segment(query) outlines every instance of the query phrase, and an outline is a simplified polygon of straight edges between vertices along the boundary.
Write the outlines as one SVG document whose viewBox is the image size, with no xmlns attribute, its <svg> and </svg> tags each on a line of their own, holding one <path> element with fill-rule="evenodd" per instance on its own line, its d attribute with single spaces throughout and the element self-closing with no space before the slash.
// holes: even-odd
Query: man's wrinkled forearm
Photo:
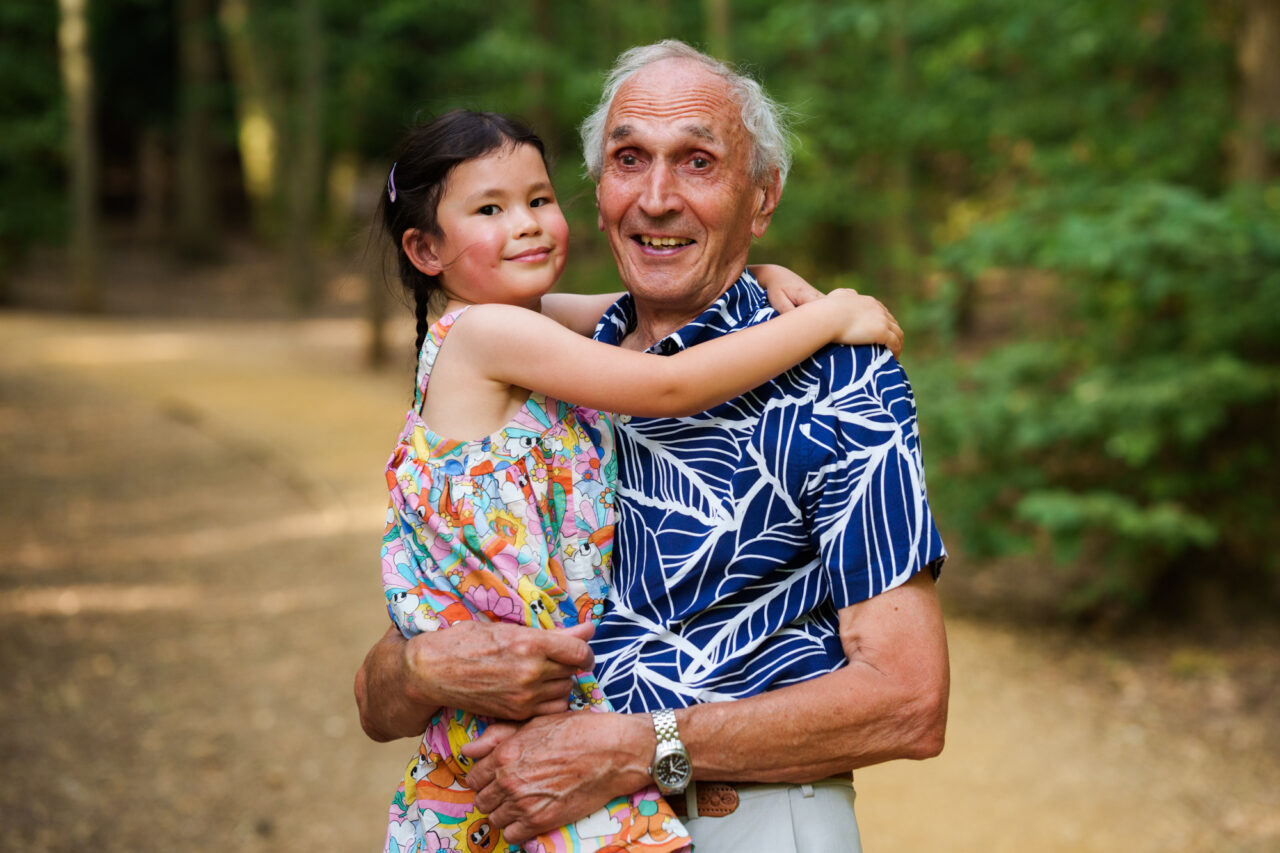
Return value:
<svg viewBox="0 0 1280 853">
<path fill-rule="evenodd" d="M 354 689 L 361 725 L 367 736 L 376 741 L 383 742 L 420 735 L 437 708 L 424 699 L 411 698 L 409 691 L 409 678 L 405 656 L 408 641 L 392 627 L 370 650 L 356 675 Z"/>
<path fill-rule="evenodd" d="M 903 586 L 840 611 L 841 638 L 849 663 L 846 667 L 811 680 L 731 702 L 701 704 L 676 712 L 681 735 L 690 754 L 696 779 L 803 783 L 886 761 L 904 758 L 921 759 L 937 755 L 943 747 L 949 694 L 949 667 L 944 626 L 933 580 L 925 572 Z"/>
</svg>

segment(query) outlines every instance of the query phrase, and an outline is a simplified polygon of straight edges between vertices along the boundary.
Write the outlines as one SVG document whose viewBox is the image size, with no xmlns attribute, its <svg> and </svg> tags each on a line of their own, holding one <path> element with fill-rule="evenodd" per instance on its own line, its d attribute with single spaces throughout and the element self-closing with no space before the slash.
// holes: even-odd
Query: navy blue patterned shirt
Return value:
<svg viewBox="0 0 1280 853">
<path fill-rule="evenodd" d="M 776 379 L 708 412 L 685 418 L 619 418 L 616 425 L 619 466 L 618 509 L 610 606 L 592 641 L 597 678 L 617 711 L 637 712 L 745 697 L 837 670 L 847 663 L 838 635 L 838 610 L 899 586 L 926 567 L 936 574 L 946 555 L 927 502 L 913 395 L 903 369 L 884 347 L 832 345 Z M 666 355 L 775 317 L 762 287 L 746 272 L 695 321 L 655 344 L 649 351 Z M 616 346 L 635 325 L 633 301 L 626 295 L 603 317 L 594 337 Z"/>
</svg>

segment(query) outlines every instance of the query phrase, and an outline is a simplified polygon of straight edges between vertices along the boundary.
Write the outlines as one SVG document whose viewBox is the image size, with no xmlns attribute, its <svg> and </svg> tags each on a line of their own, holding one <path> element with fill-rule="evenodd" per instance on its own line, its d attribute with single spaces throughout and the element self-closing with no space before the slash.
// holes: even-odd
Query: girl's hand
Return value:
<svg viewBox="0 0 1280 853">
<path fill-rule="evenodd" d="M 852 289 L 836 289 L 823 298 L 824 308 L 829 305 L 835 317 L 838 330 L 832 342 L 849 345 L 880 344 L 886 346 L 896 358 L 900 356 L 904 342 L 902 329 L 887 308 L 876 298 L 858 293 Z"/>
<path fill-rule="evenodd" d="M 765 288 L 771 305 L 779 314 L 784 314 L 799 306 L 822 298 L 824 294 L 798 275 L 785 267 L 769 264 L 750 265 L 749 270 Z"/>
</svg>

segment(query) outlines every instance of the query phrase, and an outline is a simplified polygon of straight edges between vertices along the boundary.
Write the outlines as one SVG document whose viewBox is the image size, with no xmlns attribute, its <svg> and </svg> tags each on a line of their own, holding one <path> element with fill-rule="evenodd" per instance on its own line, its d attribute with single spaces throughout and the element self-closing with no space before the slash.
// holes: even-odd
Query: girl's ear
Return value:
<svg viewBox="0 0 1280 853">
<path fill-rule="evenodd" d="M 411 228 L 405 230 L 402 237 L 402 247 L 412 264 L 420 271 L 427 275 L 434 276 L 439 275 L 443 270 L 443 265 L 439 258 L 430 246 L 428 237 L 421 229 Z"/>
</svg>

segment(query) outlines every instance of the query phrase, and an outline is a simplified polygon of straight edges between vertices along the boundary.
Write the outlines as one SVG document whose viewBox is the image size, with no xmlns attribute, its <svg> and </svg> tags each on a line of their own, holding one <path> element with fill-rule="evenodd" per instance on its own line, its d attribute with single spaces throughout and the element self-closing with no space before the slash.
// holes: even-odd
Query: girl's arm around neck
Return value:
<svg viewBox="0 0 1280 853">
<path fill-rule="evenodd" d="M 464 349 L 473 366 L 490 379 L 588 407 L 646 417 L 677 417 L 695 414 L 747 392 L 792 367 L 829 343 L 859 344 L 900 342 L 900 331 L 886 310 L 875 299 L 846 291 L 837 291 L 767 322 L 701 344 L 669 357 L 633 352 L 582 337 L 542 315 L 512 306 L 493 304 L 476 306 L 461 317 L 450 334 Z"/>
<path fill-rule="evenodd" d="M 600 294 L 549 293 L 542 298 L 541 313 L 580 335 L 591 336 L 603 315 L 624 293 L 620 291 L 615 293 Z"/>
<path fill-rule="evenodd" d="M 541 313 L 579 334 L 591 337 L 603 314 L 626 292 L 620 291 L 602 294 L 550 293 L 542 298 Z M 765 289 L 772 307 L 780 314 L 787 313 L 797 307 L 822 297 L 823 293 L 810 285 L 806 280 L 784 267 L 768 264 L 755 264 L 748 268 Z"/>
</svg>

